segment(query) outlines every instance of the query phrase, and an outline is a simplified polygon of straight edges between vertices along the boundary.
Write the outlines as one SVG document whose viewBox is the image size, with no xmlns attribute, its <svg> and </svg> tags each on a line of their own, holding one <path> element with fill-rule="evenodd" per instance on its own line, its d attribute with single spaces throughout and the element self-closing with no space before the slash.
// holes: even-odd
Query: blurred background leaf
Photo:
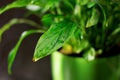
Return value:
<svg viewBox="0 0 120 80">
<path fill-rule="evenodd" d="M 8 56 L 8 73 L 11 74 L 12 72 L 11 71 L 12 65 L 14 61 L 19 48 L 21 43 L 22 43 L 23 39 L 32 34 L 37 33 L 43 33 L 45 31 L 39 30 L 30 30 L 28 31 L 24 31 L 21 35 L 21 36 L 18 41 L 14 48 L 11 50 Z"/>
</svg>

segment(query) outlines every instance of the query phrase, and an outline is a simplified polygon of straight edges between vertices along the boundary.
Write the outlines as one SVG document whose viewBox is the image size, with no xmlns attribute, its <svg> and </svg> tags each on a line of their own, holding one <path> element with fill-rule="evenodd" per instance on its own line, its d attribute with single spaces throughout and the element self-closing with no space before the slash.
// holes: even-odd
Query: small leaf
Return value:
<svg viewBox="0 0 120 80">
<path fill-rule="evenodd" d="M 19 40 L 15 46 L 10 52 L 8 56 L 8 73 L 11 74 L 11 68 L 14 60 L 17 52 L 21 43 L 23 40 L 25 38 L 30 35 L 34 33 L 38 33 L 43 32 L 45 31 L 37 30 L 31 30 L 23 32 Z"/>
<path fill-rule="evenodd" d="M 96 53 L 95 49 L 92 47 L 89 48 L 89 49 L 85 51 L 84 55 L 83 55 L 85 59 L 88 59 L 86 60 L 91 61 L 95 59 Z"/>
<path fill-rule="evenodd" d="M 77 27 L 77 25 L 75 23 L 64 21 L 56 23 L 55 23 L 51 25 L 50 29 L 44 34 L 41 36 L 39 40 L 35 49 L 34 58 L 33 56 L 33 61 L 35 61 L 39 60 L 39 59 L 44 57 L 50 54 L 58 49 L 63 46 L 64 43 L 72 36 L 75 31 Z"/>
<path fill-rule="evenodd" d="M 119 24 L 118 28 L 117 28 L 112 32 L 111 36 L 113 36 L 117 34 L 120 34 L 120 26 Z"/>
<path fill-rule="evenodd" d="M 89 1 L 90 0 L 76 0 L 80 2 L 79 3 L 82 7 L 82 5 L 86 5 Z"/>
<path fill-rule="evenodd" d="M 86 26 L 87 28 L 93 26 L 97 24 L 99 19 L 99 16 L 96 9 L 93 9 L 92 11 L 92 15 L 90 19 L 88 19 Z"/>
<path fill-rule="evenodd" d="M 46 11 L 47 10 L 52 7 L 57 5 L 60 0 L 48 0 L 45 6 Z"/>
<path fill-rule="evenodd" d="M 90 2 L 88 2 L 87 6 L 88 8 L 92 8 L 96 3 L 92 1 Z"/>
</svg>

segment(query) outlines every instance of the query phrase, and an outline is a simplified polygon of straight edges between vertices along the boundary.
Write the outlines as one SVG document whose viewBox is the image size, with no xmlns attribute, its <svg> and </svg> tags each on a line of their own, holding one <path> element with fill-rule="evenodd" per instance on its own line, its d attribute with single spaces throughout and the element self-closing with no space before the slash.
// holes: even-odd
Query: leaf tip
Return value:
<svg viewBox="0 0 120 80">
<path fill-rule="evenodd" d="M 40 59 L 34 58 L 33 57 L 32 61 L 35 62 L 39 60 Z"/>
<path fill-rule="evenodd" d="M 8 74 L 11 75 L 12 73 L 11 69 L 8 69 Z"/>
</svg>

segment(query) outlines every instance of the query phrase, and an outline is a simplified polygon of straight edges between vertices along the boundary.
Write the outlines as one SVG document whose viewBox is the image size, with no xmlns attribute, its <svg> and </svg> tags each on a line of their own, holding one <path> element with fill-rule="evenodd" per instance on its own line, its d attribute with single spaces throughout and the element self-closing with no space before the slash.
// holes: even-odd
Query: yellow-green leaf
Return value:
<svg viewBox="0 0 120 80">
<path fill-rule="evenodd" d="M 91 19 L 88 19 L 86 26 L 87 28 L 93 26 L 97 24 L 99 19 L 99 15 L 96 9 L 94 9 L 92 10 L 92 14 L 90 18 Z"/>
</svg>

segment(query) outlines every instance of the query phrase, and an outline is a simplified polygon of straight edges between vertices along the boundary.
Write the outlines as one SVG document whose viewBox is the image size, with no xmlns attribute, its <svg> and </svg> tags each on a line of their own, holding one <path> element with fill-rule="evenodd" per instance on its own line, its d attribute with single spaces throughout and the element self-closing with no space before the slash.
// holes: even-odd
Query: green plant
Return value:
<svg viewBox="0 0 120 80">
<path fill-rule="evenodd" d="M 25 23 L 37 28 L 34 30 L 30 30 L 23 32 L 18 42 L 15 46 L 10 52 L 10 53 L 8 57 L 8 72 L 11 73 L 11 68 L 17 52 L 22 41 L 25 38 L 29 35 L 36 33 L 44 33 L 40 38 L 36 46 L 34 56 L 32 61 L 36 61 L 60 49 L 61 52 L 65 54 L 71 54 L 82 55 L 85 59 L 89 60 L 93 60 L 96 56 L 103 55 L 105 51 L 106 52 L 110 50 L 115 46 L 119 46 L 120 42 L 120 13 L 119 15 L 120 9 L 120 1 L 118 0 L 15 0 L 15 1 L 11 3 L 4 7 L 0 8 L 0 14 L 10 9 L 16 8 L 20 8 L 22 7 L 26 9 L 28 13 L 27 12 L 27 16 L 34 15 L 36 15 L 40 20 L 39 24 L 37 23 L 33 20 L 27 19 L 27 17 L 26 17 L 22 19 L 18 19 L 16 18 L 5 24 L 0 30 L 0 41 L 2 37 L 2 34 L 12 26 L 12 25 L 17 24 Z"/>
</svg>

